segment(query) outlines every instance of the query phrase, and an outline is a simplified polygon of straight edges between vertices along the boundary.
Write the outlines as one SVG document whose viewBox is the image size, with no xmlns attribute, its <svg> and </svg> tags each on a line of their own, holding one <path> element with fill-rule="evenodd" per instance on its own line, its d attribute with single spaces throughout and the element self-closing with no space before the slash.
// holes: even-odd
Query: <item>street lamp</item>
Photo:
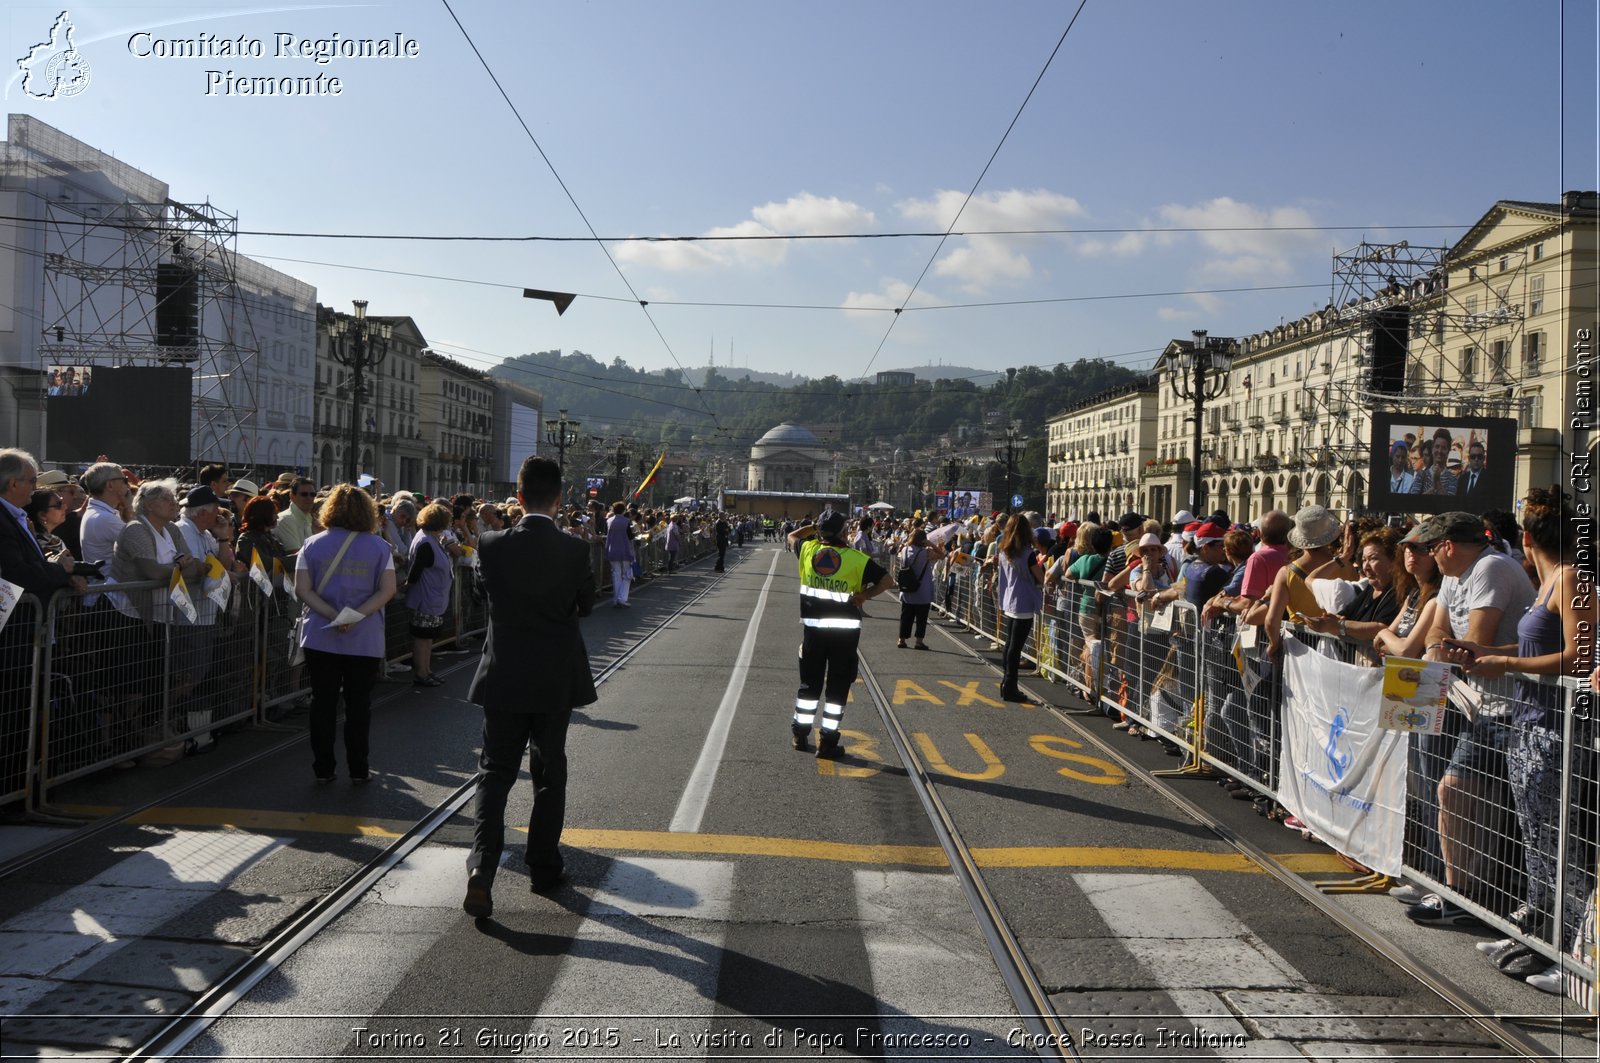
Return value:
<svg viewBox="0 0 1600 1063">
<path fill-rule="evenodd" d="M 346 467 L 346 480 L 353 485 L 357 482 L 365 369 L 377 367 L 386 357 L 392 332 L 391 326 L 381 322 L 369 322 L 366 317 L 367 300 L 352 300 L 355 311 L 353 318 L 336 315 L 329 324 L 330 350 L 336 361 L 352 370 L 352 411 Z"/>
<path fill-rule="evenodd" d="M 1175 354 L 1175 370 L 1170 378 L 1174 396 L 1193 403 L 1193 440 L 1189 511 L 1200 516 L 1204 502 L 1204 490 L 1201 478 L 1201 460 L 1204 406 L 1207 401 L 1221 396 L 1228 387 L 1235 343 L 1231 337 L 1209 337 L 1206 330 L 1194 330 L 1192 342 Z"/>
<path fill-rule="evenodd" d="M 1007 428 L 1004 434 L 994 439 L 994 452 L 996 461 L 1004 464 L 1006 489 L 1006 513 L 1010 514 L 1013 509 L 1012 503 L 1013 491 L 1012 487 L 1017 453 L 1026 442 L 1026 437 L 1022 435 L 1016 422 L 1012 422 Z"/>
<path fill-rule="evenodd" d="M 567 420 L 567 409 L 563 408 L 559 412 L 559 417 L 555 426 L 547 427 L 545 434 L 546 442 L 558 449 L 558 465 L 562 478 L 564 494 L 567 489 L 564 466 L 565 452 L 567 448 L 575 445 L 578 439 L 578 430 L 580 422 Z"/>
</svg>

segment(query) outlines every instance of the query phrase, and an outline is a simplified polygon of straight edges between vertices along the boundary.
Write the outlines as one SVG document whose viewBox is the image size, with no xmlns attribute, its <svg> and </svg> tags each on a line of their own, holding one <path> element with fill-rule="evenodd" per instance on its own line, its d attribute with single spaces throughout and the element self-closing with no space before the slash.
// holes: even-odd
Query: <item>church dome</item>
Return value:
<svg viewBox="0 0 1600 1063">
<path fill-rule="evenodd" d="M 755 447 L 776 446 L 807 447 L 817 447 L 821 445 L 820 440 L 809 430 L 801 426 L 788 422 L 784 422 L 770 430 L 755 443 Z"/>
</svg>

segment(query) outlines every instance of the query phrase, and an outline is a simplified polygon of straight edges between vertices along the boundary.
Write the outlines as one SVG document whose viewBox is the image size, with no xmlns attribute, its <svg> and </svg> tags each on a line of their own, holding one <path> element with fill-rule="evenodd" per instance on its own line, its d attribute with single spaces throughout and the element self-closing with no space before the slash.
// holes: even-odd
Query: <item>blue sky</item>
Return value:
<svg viewBox="0 0 1600 1063">
<path fill-rule="evenodd" d="M 840 377 L 940 361 L 991 369 L 1102 356 L 1143 367 L 1171 336 L 1250 333 L 1328 302 L 1331 253 L 1370 239 L 1451 244 L 1498 198 L 1553 200 L 1566 188 L 1597 188 L 1595 5 L 1567 0 L 1564 50 L 1559 0 L 1301 4 L 1090 0 L 961 216 L 958 229 L 1077 230 L 1067 235 L 950 238 L 931 262 L 936 239 L 859 239 L 866 234 L 945 230 L 982 171 L 1073 14 L 1074 2 L 573 2 L 515 4 L 452 0 L 451 6 L 599 235 L 849 234 L 847 241 L 609 245 L 626 283 L 594 243 L 447 243 L 242 236 L 240 249 L 315 285 L 327 305 L 368 298 L 372 313 L 411 315 L 436 348 L 478 366 L 532 349 L 576 349 L 650 368 L 717 363 Z M 242 230 L 344 234 L 588 236 L 584 223 L 439 0 L 364 5 L 88 4 L 68 8 L 92 83 L 71 99 L 30 100 L 11 77 L 5 102 L 170 183 L 174 197 L 238 213 Z M 274 35 L 414 38 L 421 55 L 406 60 L 273 58 Z M 342 95 L 293 98 L 206 95 L 208 68 L 250 77 L 338 75 Z M 136 58 L 128 39 L 142 30 L 162 39 L 244 35 L 264 41 L 265 58 Z M 2 15 L 8 62 L 46 35 L 61 6 L 19 3 Z M 565 315 L 519 296 L 524 285 L 580 293 Z M 1151 228 L 1232 228 L 1232 232 L 1162 233 Z"/>
</svg>

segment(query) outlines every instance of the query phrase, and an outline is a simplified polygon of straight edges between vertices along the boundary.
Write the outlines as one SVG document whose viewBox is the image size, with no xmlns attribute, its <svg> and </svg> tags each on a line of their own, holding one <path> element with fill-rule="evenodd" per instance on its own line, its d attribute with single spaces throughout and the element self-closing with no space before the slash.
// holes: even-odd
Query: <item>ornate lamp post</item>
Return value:
<svg viewBox="0 0 1600 1063">
<path fill-rule="evenodd" d="M 346 467 L 346 480 L 353 485 L 357 482 L 364 393 L 364 376 L 366 369 L 378 367 L 387 355 L 392 329 L 388 324 L 368 321 L 366 317 L 367 300 L 353 300 L 354 318 L 336 316 L 329 324 L 330 348 L 334 359 L 352 370 L 352 411 Z"/>
<path fill-rule="evenodd" d="M 580 422 L 567 420 L 567 409 L 563 408 L 559 410 L 559 417 L 556 424 L 547 428 L 545 434 L 546 442 L 558 450 L 558 463 L 562 476 L 564 495 L 567 490 L 564 465 L 566 449 L 575 445 L 579 437 L 577 430 L 580 426 Z"/>
<path fill-rule="evenodd" d="M 1175 355 L 1175 370 L 1170 378 L 1174 396 L 1193 403 L 1193 443 L 1191 455 L 1191 480 L 1188 511 L 1200 516 L 1204 503 L 1204 489 L 1201 477 L 1201 462 L 1204 406 L 1207 401 L 1220 397 L 1228 387 L 1235 343 L 1231 337 L 1208 337 L 1206 330 L 1194 330 L 1192 343 Z"/>
<path fill-rule="evenodd" d="M 1006 497 L 1006 512 L 1008 516 L 1012 511 L 1013 482 L 1017 453 L 1026 444 L 1026 436 L 1022 435 L 1016 422 L 1012 422 L 1002 436 L 997 436 L 994 442 L 994 453 L 997 462 L 1003 463 L 1005 471 Z"/>
</svg>

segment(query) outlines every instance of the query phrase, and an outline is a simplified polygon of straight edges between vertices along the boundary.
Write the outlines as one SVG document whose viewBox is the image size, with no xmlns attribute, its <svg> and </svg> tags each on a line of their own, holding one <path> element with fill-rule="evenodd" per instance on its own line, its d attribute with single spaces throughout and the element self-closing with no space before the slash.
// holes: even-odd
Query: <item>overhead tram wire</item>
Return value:
<svg viewBox="0 0 1600 1063">
<path fill-rule="evenodd" d="M 448 0 L 440 0 L 443 5 L 523 130 L 592 236 L 623 284 L 634 298 L 669 355 L 681 372 L 686 370 L 649 309 L 648 302 L 640 297 L 605 244 L 598 241 L 598 234 L 566 184 L 525 121 L 464 25 L 456 15 Z M 702 403 L 715 424 L 720 427 L 716 414 L 702 396 Z"/>
<path fill-rule="evenodd" d="M 968 193 L 916 280 L 910 287 L 861 375 L 864 379 L 880 354 L 900 317 L 909 304 L 949 237 L 1008 138 L 1083 10 L 1087 0 L 1080 0 L 1077 8 L 1049 56 Z"/>
</svg>

